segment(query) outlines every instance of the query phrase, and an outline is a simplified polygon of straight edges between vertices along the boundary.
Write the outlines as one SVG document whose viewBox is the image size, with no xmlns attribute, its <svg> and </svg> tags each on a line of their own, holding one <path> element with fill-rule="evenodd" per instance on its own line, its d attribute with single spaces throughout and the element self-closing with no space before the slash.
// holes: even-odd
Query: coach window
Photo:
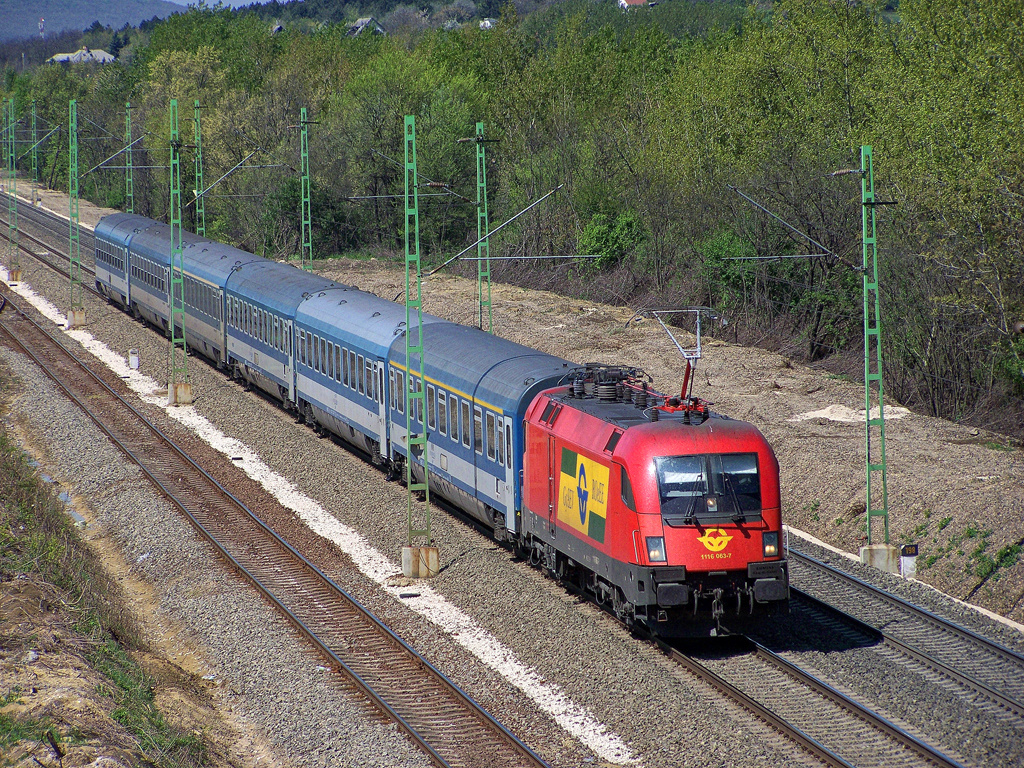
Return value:
<svg viewBox="0 0 1024 768">
<path fill-rule="evenodd" d="M 334 345 L 334 377 L 336 381 L 340 382 L 342 378 L 342 348 L 338 345 Z"/>
<path fill-rule="evenodd" d="M 432 385 L 428 384 L 427 389 L 427 425 L 429 429 L 436 429 L 436 388 Z"/>
<path fill-rule="evenodd" d="M 327 343 L 325 339 L 321 337 L 320 342 L 320 365 L 319 369 L 322 374 L 326 375 L 328 370 L 327 355 Z"/>
<path fill-rule="evenodd" d="M 336 347 L 332 342 L 328 342 L 327 352 L 328 360 L 328 374 L 329 378 L 334 379 L 335 377 L 335 369 Z"/>
<path fill-rule="evenodd" d="M 389 397 L 393 409 L 395 406 L 395 372 L 394 368 L 389 368 Z"/>
<path fill-rule="evenodd" d="M 486 415 L 486 441 L 487 455 L 488 459 L 494 461 L 496 457 L 495 424 L 495 419 L 493 414 L 489 412 Z"/>
<path fill-rule="evenodd" d="M 349 370 L 350 376 L 349 381 L 349 385 L 354 391 L 357 387 L 357 379 L 359 376 L 360 367 L 357 367 L 357 356 L 355 350 L 349 350 Z"/>
<path fill-rule="evenodd" d="M 396 374 L 396 402 L 397 410 L 401 413 L 405 413 L 405 404 L 406 398 L 404 390 L 404 373 L 399 370 Z"/>
<path fill-rule="evenodd" d="M 458 399 L 453 393 L 449 397 L 450 435 L 453 441 L 458 442 L 459 438 L 459 416 Z"/>
<path fill-rule="evenodd" d="M 438 390 L 438 400 L 437 404 L 438 410 L 438 430 L 442 436 L 447 434 L 447 396 L 444 390 Z"/>
<path fill-rule="evenodd" d="M 364 357 L 360 355 L 357 357 L 358 365 L 355 369 L 358 387 L 358 391 L 360 394 L 364 394 L 364 379 L 363 375 L 364 365 Z"/>
<path fill-rule="evenodd" d="M 377 395 L 376 400 L 382 405 L 384 401 L 383 362 L 378 367 L 377 383 L 375 385 L 375 394 Z"/>
<path fill-rule="evenodd" d="M 313 368 L 313 354 L 315 347 L 314 334 L 307 332 L 306 339 L 306 365 Z"/>
<path fill-rule="evenodd" d="M 474 441 L 474 447 L 477 454 L 483 454 L 483 420 L 481 408 L 474 405 L 473 427 Z"/>
<path fill-rule="evenodd" d="M 343 348 L 342 351 L 343 375 L 343 384 L 347 386 L 349 385 L 349 352 L 347 348 Z"/>
</svg>

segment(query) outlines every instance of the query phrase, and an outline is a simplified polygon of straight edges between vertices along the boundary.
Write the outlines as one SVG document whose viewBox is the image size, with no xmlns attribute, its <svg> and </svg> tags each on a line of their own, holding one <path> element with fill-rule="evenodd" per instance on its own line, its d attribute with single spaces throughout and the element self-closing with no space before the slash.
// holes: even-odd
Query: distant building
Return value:
<svg viewBox="0 0 1024 768">
<path fill-rule="evenodd" d="M 621 9 L 626 10 L 647 6 L 648 4 L 648 0 L 618 0 L 618 4 Z"/>
<path fill-rule="evenodd" d="M 482 30 L 488 30 L 496 27 L 498 23 L 498 19 L 492 18 L 485 18 L 479 22 L 479 28 Z"/>
<path fill-rule="evenodd" d="M 86 46 L 73 53 L 58 53 L 46 60 L 46 63 L 53 64 L 59 64 L 94 63 L 105 64 L 117 61 L 115 56 L 101 49 L 91 50 Z"/>
<path fill-rule="evenodd" d="M 350 26 L 347 32 L 347 36 L 357 36 L 363 34 L 370 34 L 385 35 L 387 31 L 372 17 L 364 17 L 357 20 L 354 24 Z"/>
</svg>

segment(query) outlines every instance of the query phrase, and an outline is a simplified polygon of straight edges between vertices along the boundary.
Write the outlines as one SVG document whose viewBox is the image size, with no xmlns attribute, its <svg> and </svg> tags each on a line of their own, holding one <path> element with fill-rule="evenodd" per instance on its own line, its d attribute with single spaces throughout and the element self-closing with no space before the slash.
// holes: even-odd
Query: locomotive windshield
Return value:
<svg viewBox="0 0 1024 768">
<path fill-rule="evenodd" d="M 662 515 L 668 525 L 722 522 L 747 522 L 759 520 L 761 512 L 761 497 L 757 453 L 739 453 L 665 457 L 655 458 Z"/>
</svg>

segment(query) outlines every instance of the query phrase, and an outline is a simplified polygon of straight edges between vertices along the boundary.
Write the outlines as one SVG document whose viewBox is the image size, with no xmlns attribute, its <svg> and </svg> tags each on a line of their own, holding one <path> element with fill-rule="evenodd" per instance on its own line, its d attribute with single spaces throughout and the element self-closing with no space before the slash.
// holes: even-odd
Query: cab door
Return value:
<svg viewBox="0 0 1024 768">
<path fill-rule="evenodd" d="M 555 438 L 552 434 L 547 436 L 548 444 L 547 448 L 548 460 L 548 507 L 549 533 L 554 536 L 556 528 L 556 517 L 559 467 L 556 466 L 557 460 L 557 451 L 555 443 Z"/>
</svg>

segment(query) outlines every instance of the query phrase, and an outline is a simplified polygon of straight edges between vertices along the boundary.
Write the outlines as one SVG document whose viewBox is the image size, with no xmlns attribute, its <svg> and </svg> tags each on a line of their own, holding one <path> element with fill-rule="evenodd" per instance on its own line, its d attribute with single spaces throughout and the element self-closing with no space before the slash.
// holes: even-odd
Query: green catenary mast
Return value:
<svg viewBox="0 0 1024 768">
<path fill-rule="evenodd" d="M 487 193 L 486 170 L 486 159 L 484 137 L 484 123 L 479 121 L 476 125 L 477 194 L 478 249 L 478 327 L 484 329 L 484 315 L 486 311 L 487 330 L 493 334 L 493 323 L 491 293 L 491 278 L 489 253 Z"/>
<path fill-rule="evenodd" d="M 195 99 L 194 104 L 194 134 L 195 138 L 194 153 L 196 220 L 196 234 L 205 238 L 205 204 L 203 174 L 203 164 L 200 116 L 201 112 L 199 99 Z"/>
<path fill-rule="evenodd" d="M 5 128 L 3 135 L 4 162 L 8 175 L 7 193 L 8 197 L 8 220 L 9 224 L 8 245 L 8 266 L 9 278 L 13 283 L 21 280 L 17 212 L 16 169 L 15 104 L 13 97 L 3 104 L 4 108 Z"/>
<path fill-rule="evenodd" d="M 37 185 L 39 181 L 38 148 L 37 115 L 37 104 L 34 99 L 32 102 L 31 121 L 31 138 L 32 142 L 31 153 L 31 161 L 32 167 L 33 183 Z M 35 203 L 35 195 L 33 198 L 33 206 Z"/>
<path fill-rule="evenodd" d="M 125 155 L 125 183 L 126 205 L 125 209 L 127 213 L 134 213 L 133 151 L 132 148 L 133 142 L 131 116 L 131 107 L 130 102 L 126 102 L 125 113 L 125 142 L 126 146 Z"/>
<path fill-rule="evenodd" d="M 408 547 L 416 553 L 417 566 L 419 561 L 418 546 L 431 547 L 431 539 L 427 447 L 423 346 L 422 305 L 422 280 L 420 258 L 419 225 L 415 130 L 415 118 L 411 115 L 405 117 L 405 290 L 406 317 L 405 349 L 406 375 L 403 390 L 397 395 L 405 400 L 407 446 L 406 479 L 408 498 Z M 414 482 L 413 462 L 416 455 L 423 460 L 423 482 Z M 417 510 L 416 496 L 418 492 L 424 493 L 424 500 Z"/>
<path fill-rule="evenodd" d="M 78 137 L 77 100 L 70 100 L 69 107 L 69 239 L 70 308 L 68 318 L 68 328 L 81 327 L 85 322 L 85 311 L 83 303 L 83 287 L 81 281 L 81 265 L 79 203 Z"/>
<path fill-rule="evenodd" d="M 300 112 L 301 195 L 301 232 L 300 255 L 300 267 L 311 271 L 313 264 L 313 255 L 311 231 L 311 187 L 308 139 L 308 129 L 307 110 L 304 106 Z"/>
<path fill-rule="evenodd" d="M 865 369 L 866 432 L 866 505 L 868 544 L 873 544 L 872 519 L 881 516 L 884 526 L 884 543 L 888 545 L 889 539 L 886 453 L 885 438 L 884 393 L 879 292 L 878 287 L 878 258 L 872 152 L 871 146 L 861 146 L 862 202 L 863 282 Z M 881 480 L 881 507 L 874 507 L 872 496 L 872 473 L 879 473 Z M 877 383 L 878 403 L 878 416 L 872 418 L 872 382 Z M 877 431 L 876 452 L 873 453 L 872 436 Z"/>
<path fill-rule="evenodd" d="M 178 125 L 178 102 L 173 98 L 170 103 L 170 215 L 171 259 L 169 279 L 169 311 L 171 344 L 170 349 L 168 391 L 168 404 L 188 404 L 192 402 L 191 385 L 188 378 L 185 327 L 181 200 L 180 169 L 180 143 Z"/>
</svg>

